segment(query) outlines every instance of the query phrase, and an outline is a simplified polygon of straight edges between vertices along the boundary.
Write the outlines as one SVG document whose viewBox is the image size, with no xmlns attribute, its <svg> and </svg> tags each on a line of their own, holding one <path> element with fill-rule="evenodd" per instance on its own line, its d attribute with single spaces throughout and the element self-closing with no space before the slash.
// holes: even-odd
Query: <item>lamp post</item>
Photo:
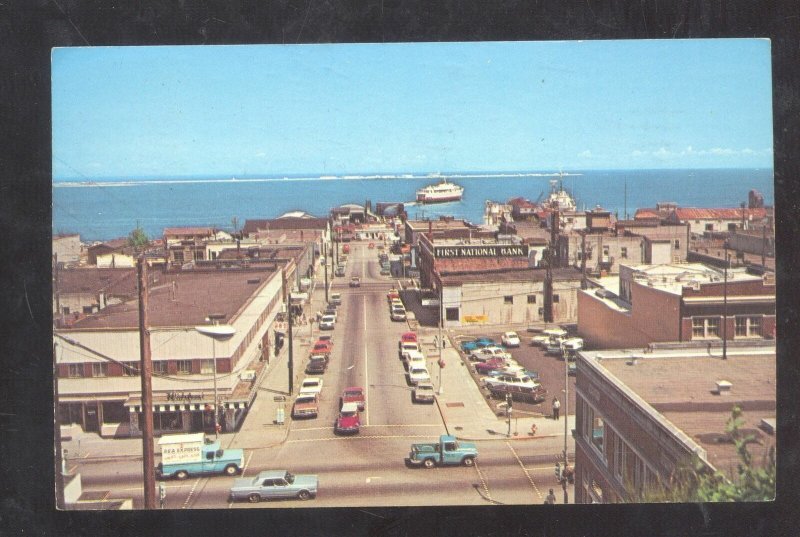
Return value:
<svg viewBox="0 0 800 537">
<path fill-rule="evenodd" d="M 211 314 L 205 319 L 214 324 L 196 326 L 195 330 L 200 333 L 212 338 L 213 383 L 214 399 L 214 426 L 215 438 L 218 438 L 218 423 L 219 405 L 217 385 L 217 367 L 215 347 L 216 341 L 228 341 L 235 333 L 235 328 L 230 325 L 222 325 L 218 324 L 219 320 L 224 319 L 225 314 Z"/>
</svg>

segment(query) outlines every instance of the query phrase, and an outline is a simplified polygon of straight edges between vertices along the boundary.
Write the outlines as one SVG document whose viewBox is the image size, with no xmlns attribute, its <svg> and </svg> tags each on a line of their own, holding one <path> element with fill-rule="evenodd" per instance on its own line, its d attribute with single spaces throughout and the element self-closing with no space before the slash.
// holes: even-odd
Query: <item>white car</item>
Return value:
<svg viewBox="0 0 800 537">
<path fill-rule="evenodd" d="M 390 313 L 390 317 L 392 321 L 402 321 L 406 320 L 406 311 L 401 308 L 393 308 Z"/>
<path fill-rule="evenodd" d="M 516 332 L 511 331 L 504 333 L 501 337 L 501 343 L 506 347 L 520 347 L 520 338 Z"/>
<path fill-rule="evenodd" d="M 413 390 L 413 402 L 418 403 L 433 403 L 435 400 L 435 392 L 433 384 L 429 382 L 419 382 Z"/>
<path fill-rule="evenodd" d="M 559 328 L 550 328 L 542 331 L 540 335 L 534 336 L 531 341 L 531 345 L 537 345 L 545 348 L 551 340 L 556 339 L 562 340 L 567 337 L 568 334 L 566 330 Z"/>
<path fill-rule="evenodd" d="M 407 351 L 403 353 L 403 358 L 407 368 L 409 369 L 412 367 L 419 367 L 426 368 L 426 361 L 425 357 L 421 352 L 417 351 Z"/>
<path fill-rule="evenodd" d="M 408 373 L 409 383 L 415 386 L 421 382 L 430 382 L 431 380 L 430 375 L 426 367 L 416 365 L 410 367 Z"/>
<path fill-rule="evenodd" d="M 307 377 L 302 381 L 299 392 L 301 394 L 320 394 L 323 386 L 323 379 L 318 377 Z"/>
<path fill-rule="evenodd" d="M 472 361 L 479 361 L 483 362 L 492 358 L 501 358 L 505 360 L 512 359 L 511 355 L 499 347 L 493 346 L 473 350 L 469 357 Z"/>
<path fill-rule="evenodd" d="M 333 330 L 335 326 L 336 319 L 334 315 L 324 315 L 320 320 L 319 325 L 320 330 Z"/>
</svg>

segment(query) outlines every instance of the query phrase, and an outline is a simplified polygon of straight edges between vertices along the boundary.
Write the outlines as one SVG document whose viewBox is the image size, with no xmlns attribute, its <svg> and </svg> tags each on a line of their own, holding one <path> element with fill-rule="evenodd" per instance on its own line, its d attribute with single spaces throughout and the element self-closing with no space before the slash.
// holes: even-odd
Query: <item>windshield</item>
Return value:
<svg viewBox="0 0 800 537">
<path fill-rule="evenodd" d="M 342 411 L 341 413 L 341 417 L 344 418 L 354 417 L 357 414 L 354 412 L 346 411 Z"/>
</svg>

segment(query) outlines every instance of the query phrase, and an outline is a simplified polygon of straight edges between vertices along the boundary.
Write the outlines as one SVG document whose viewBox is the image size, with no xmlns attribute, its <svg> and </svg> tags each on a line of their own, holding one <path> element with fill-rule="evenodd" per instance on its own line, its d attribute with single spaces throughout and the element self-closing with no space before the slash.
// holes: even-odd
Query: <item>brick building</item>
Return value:
<svg viewBox="0 0 800 537">
<path fill-rule="evenodd" d="M 743 269 L 729 269 L 726 285 L 723 270 L 695 263 L 686 264 L 622 266 L 618 277 L 597 278 L 591 281 L 597 288 L 578 292 L 578 332 L 590 348 L 644 347 L 655 342 L 691 342 L 704 346 L 720 344 L 725 333 L 728 340 L 743 341 L 774 339 L 776 322 L 775 311 L 775 277 L 750 274 Z"/>
<path fill-rule="evenodd" d="M 753 435 L 757 442 L 748 444 L 754 463 L 759 464 L 775 444 L 776 386 L 775 346 L 763 348 L 737 348 L 725 361 L 700 349 L 680 349 L 658 350 L 645 354 L 629 350 L 583 351 L 577 357 L 575 448 L 575 503 L 607 503 L 647 501 L 657 497 L 659 487 L 667 487 L 676 471 L 691 465 L 694 456 L 709 470 L 718 470 L 728 475 L 734 471 L 739 459 L 726 427 L 734 405 L 739 405 L 743 412 L 741 432 Z"/>
</svg>

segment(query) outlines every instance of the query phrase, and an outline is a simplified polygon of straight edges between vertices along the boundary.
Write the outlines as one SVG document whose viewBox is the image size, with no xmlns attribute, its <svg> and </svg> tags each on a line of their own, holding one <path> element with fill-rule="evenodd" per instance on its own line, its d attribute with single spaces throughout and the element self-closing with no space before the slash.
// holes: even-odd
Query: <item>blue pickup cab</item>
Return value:
<svg viewBox="0 0 800 537">
<path fill-rule="evenodd" d="M 161 461 L 156 468 L 156 477 L 161 478 L 173 477 L 179 479 L 185 479 L 191 475 L 222 474 L 231 476 L 239 474 L 244 465 L 244 453 L 242 449 L 221 449 L 219 441 L 213 441 L 206 439 L 204 433 L 194 434 L 166 435 L 160 438 L 159 443 L 161 450 Z"/>
<path fill-rule="evenodd" d="M 407 462 L 414 467 L 420 465 L 430 468 L 441 465 L 457 465 L 472 466 L 479 455 L 475 443 L 459 441 L 453 435 L 441 435 L 438 443 L 422 443 L 412 444 L 410 453 Z"/>
</svg>

